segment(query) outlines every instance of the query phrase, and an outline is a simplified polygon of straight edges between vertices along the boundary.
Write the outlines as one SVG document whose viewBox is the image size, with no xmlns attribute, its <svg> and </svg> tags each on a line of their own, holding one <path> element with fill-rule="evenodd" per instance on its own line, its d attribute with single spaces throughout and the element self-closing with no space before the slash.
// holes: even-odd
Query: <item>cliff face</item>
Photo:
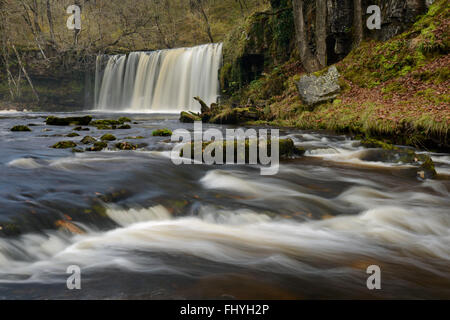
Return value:
<svg viewBox="0 0 450 320">
<path fill-rule="evenodd" d="M 224 51 L 224 66 L 221 73 L 221 84 L 225 94 L 231 94 L 257 78 L 265 71 L 276 65 L 287 61 L 292 57 L 299 59 L 299 53 L 295 41 L 295 34 L 294 19 L 291 0 L 271 0 L 271 9 L 265 12 L 256 13 L 247 19 L 246 23 L 232 31 L 225 42 Z M 424 14 L 431 1 L 427 0 L 361 0 L 362 10 L 363 37 L 367 39 L 373 39 L 385 41 L 405 31 L 412 25 L 419 15 Z M 326 0 L 327 11 L 326 24 L 326 58 L 328 66 L 343 59 L 354 48 L 355 30 L 355 0 Z M 308 47 L 313 54 L 317 53 L 316 42 L 316 0 L 303 0 L 303 8 L 306 38 L 308 43 Z M 366 26 L 366 22 L 370 15 L 366 13 L 369 5 L 378 5 L 381 10 L 381 30 L 369 30 Z"/>
</svg>

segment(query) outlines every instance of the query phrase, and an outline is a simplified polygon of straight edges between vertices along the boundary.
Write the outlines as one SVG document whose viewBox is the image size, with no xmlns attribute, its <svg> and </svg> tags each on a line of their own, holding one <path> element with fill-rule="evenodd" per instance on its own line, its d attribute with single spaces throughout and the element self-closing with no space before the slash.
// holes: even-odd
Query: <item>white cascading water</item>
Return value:
<svg viewBox="0 0 450 320">
<path fill-rule="evenodd" d="M 133 52 L 128 55 L 119 55 L 109 56 L 106 66 L 102 73 L 102 60 L 104 56 L 97 57 L 96 83 L 95 91 L 96 97 L 96 110 L 103 111 L 150 112 L 165 112 L 176 113 L 186 110 L 200 112 L 200 105 L 192 97 L 200 96 L 208 105 L 217 101 L 220 89 L 218 72 L 222 62 L 222 43 L 218 44 L 208 44 L 190 48 L 183 48 L 146 52 Z"/>
</svg>

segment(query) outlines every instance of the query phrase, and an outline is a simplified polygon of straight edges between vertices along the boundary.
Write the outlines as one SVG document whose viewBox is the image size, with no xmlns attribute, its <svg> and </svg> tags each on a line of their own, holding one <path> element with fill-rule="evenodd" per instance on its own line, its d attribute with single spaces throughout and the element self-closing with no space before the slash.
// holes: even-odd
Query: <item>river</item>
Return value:
<svg viewBox="0 0 450 320">
<path fill-rule="evenodd" d="M 72 127 L 45 126 L 45 118 L 49 114 L 10 112 L 0 114 L 0 299 L 303 299 L 354 298 L 360 299 L 419 298 L 450 298 L 450 154 L 430 153 L 436 165 L 438 179 L 421 181 L 411 166 L 380 161 L 366 161 L 369 151 L 347 136 L 280 128 L 280 137 L 289 137 L 307 150 L 304 156 L 282 161 L 277 176 L 262 176 L 256 165 L 174 165 L 168 155 L 174 144 L 166 137 L 152 137 L 152 131 L 161 128 L 193 130 L 193 124 L 181 124 L 174 115 L 126 114 L 133 122 L 130 130 L 101 130 L 79 131 L 80 137 L 63 137 L 72 131 Z M 113 151 L 74 153 L 48 147 L 61 140 L 80 141 L 85 134 L 98 138 L 108 131 L 121 140 L 148 144 L 145 148 L 134 151 Z M 81 268 L 81 290 L 68 290 L 66 268 L 74 264 Z M 366 268 L 375 264 L 381 268 L 381 290 L 368 290 Z M 19 124 L 35 124 L 30 132 L 11 132 L 9 128 Z M 118 118 L 117 114 L 95 113 L 95 119 Z M 204 125 L 204 129 L 215 127 L 224 130 L 228 126 Z"/>
</svg>

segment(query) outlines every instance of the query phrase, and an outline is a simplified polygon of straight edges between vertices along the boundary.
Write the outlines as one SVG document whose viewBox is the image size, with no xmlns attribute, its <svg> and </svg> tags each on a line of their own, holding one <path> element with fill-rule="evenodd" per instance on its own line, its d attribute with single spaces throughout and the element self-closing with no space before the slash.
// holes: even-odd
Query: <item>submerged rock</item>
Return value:
<svg viewBox="0 0 450 320">
<path fill-rule="evenodd" d="M 417 177 L 424 179 L 430 179 L 435 178 L 437 174 L 435 168 L 434 163 L 430 156 L 426 154 L 418 154 L 415 150 L 403 147 L 398 147 L 386 142 L 371 138 L 361 140 L 361 145 L 370 149 L 361 158 L 361 160 L 368 161 L 372 161 L 396 163 L 412 165 L 417 167 Z"/>
<path fill-rule="evenodd" d="M 81 143 L 86 144 L 92 144 L 98 141 L 94 138 L 90 136 L 85 136 L 81 141 Z"/>
<path fill-rule="evenodd" d="M 11 128 L 11 131 L 16 132 L 31 132 L 31 129 L 28 127 L 24 125 L 18 125 Z"/>
<path fill-rule="evenodd" d="M 200 116 L 196 114 L 191 112 L 187 112 L 183 111 L 180 115 L 180 122 L 187 123 L 193 123 L 196 121 L 200 121 L 202 120 Z"/>
<path fill-rule="evenodd" d="M 323 75 L 317 76 L 313 74 L 309 75 L 302 76 L 296 84 L 302 101 L 309 106 L 313 106 L 321 103 L 330 101 L 334 100 L 337 96 L 341 89 L 338 81 L 340 76 L 337 67 L 333 66 L 329 68 L 327 73 Z"/>
<path fill-rule="evenodd" d="M 100 139 L 103 141 L 112 141 L 116 140 L 116 137 L 114 135 L 107 133 L 108 134 L 104 134 Z"/>
<path fill-rule="evenodd" d="M 131 123 L 131 119 L 130 119 L 127 117 L 121 117 L 117 120 L 122 123 L 129 122 Z"/>
<path fill-rule="evenodd" d="M 72 148 L 72 152 L 75 153 L 82 153 L 85 151 L 83 149 L 79 148 Z"/>
<path fill-rule="evenodd" d="M 77 131 L 90 131 L 90 129 L 89 128 L 85 128 L 78 126 L 80 127 L 76 127 L 72 130 Z"/>
<path fill-rule="evenodd" d="M 256 140 L 245 140 L 244 147 L 244 154 L 239 154 L 239 146 L 237 141 L 232 142 L 232 141 L 202 142 L 202 156 L 207 147 L 213 144 L 217 144 L 222 145 L 223 151 L 223 163 L 226 163 L 226 150 L 227 144 L 232 143 L 234 144 L 234 157 L 235 163 L 238 156 L 239 155 L 248 164 L 250 160 L 250 150 L 252 144 L 255 143 L 257 144 L 257 161 L 260 162 L 259 155 L 259 150 L 260 146 L 258 145 Z M 297 155 L 303 155 L 305 151 L 303 148 L 295 147 L 294 143 L 292 139 L 288 138 L 289 139 L 279 139 L 279 154 L 280 158 L 288 158 Z M 190 143 L 191 149 L 191 158 L 194 159 L 196 154 L 195 149 L 194 143 Z M 268 154 L 270 155 L 271 153 L 272 140 L 268 140 L 267 143 Z M 180 152 L 180 156 L 183 157 L 184 155 L 183 148 Z M 212 156 L 216 156 L 213 150 L 212 152 Z"/>
<path fill-rule="evenodd" d="M 77 133 L 70 133 L 65 136 L 69 137 L 74 137 L 81 136 Z"/>
<path fill-rule="evenodd" d="M 166 128 L 162 129 L 159 129 L 152 132 L 152 135 L 155 136 L 170 136 L 172 135 L 172 131 Z"/>
<path fill-rule="evenodd" d="M 87 148 L 86 151 L 101 151 L 109 146 L 108 145 L 108 144 L 104 142 L 100 141 L 102 142 L 95 142 L 93 146 L 94 147 Z"/>
<path fill-rule="evenodd" d="M 60 141 L 52 146 L 52 148 L 59 149 L 63 149 L 74 148 L 78 145 L 75 142 L 71 141 Z"/>
<path fill-rule="evenodd" d="M 92 120 L 92 116 L 76 117 L 72 117 L 60 118 L 53 116 L 49 116 L 46 120 L 46 124 L 49 125 L 64 126 L 75 125 L 82 126 L 89 125 L 89 124 Z"/>
<path fill-rule="evenodd" d="M 110 126 L 102 124 L 99 124 L 95 126 L 98 130 L 111 130 L 115 129 L 115 126 Z"/>
<path fill-rule="evenodd" d="M 127 124 L 123 125 L 122 125 L 117 128 L 123 130 L 126 129 L 131 129 L 131 126 Z"/>
<path fill-rule="evenodd" d="M 138 145 L 130 143 L 131 142 L 122 142 L 115 144 L 115 146 L 117 149 L 124 150 L 134 150 L 138 149 Z"/>
</svg>

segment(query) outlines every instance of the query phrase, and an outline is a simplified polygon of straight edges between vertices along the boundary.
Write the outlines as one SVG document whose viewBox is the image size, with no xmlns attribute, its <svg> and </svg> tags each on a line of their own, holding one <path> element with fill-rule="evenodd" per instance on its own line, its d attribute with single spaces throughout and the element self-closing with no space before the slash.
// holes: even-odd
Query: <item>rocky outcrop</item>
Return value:
<svg viewBox="0 0 450 320">
<path fill-rule="evenodd" d="M 92 116 L 76 117 L 72 117 L 60 118 L 53 116 L 49 116 L 46 120 L 46 124 L 48 125 L 61 126 L 66 126 L 73 125 L 84 126 L 89 125 L 92 120 Z"/>
<path fill-rule="evenodd" d="M 31 130 L 30 128 L 24 125 L 18 125 L 11 128 L 12 133 L 13 132 L 30 132 Z"/>
<path fill-rule="evenodd" d="M 313 74 L 304 76 L 296 83 L 301 98 L 304 103 L 309 106 L 313 106 L 321 103 L 330 101 L 335 99 L 340 91 L 340 87 L 338 81 L 340 76 L 337 67 L 333 66 L 328 69 L 328 72 L 323 75 L 319 76 Z"/>
</svg>

